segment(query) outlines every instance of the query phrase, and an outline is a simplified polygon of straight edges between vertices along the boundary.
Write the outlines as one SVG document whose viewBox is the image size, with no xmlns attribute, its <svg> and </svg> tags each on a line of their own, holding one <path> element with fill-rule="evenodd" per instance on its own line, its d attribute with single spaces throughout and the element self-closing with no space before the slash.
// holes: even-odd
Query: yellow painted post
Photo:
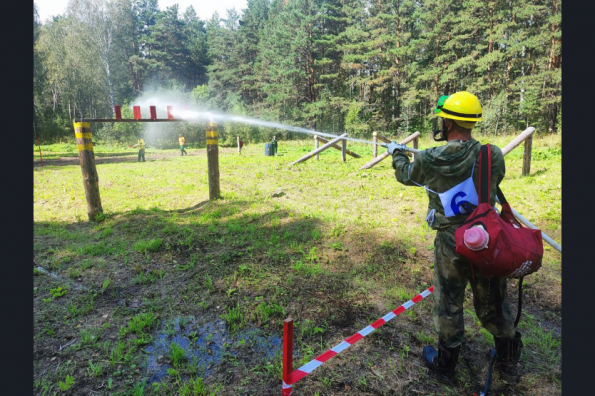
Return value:
<svg viewBox="0 0 595 396">
<path fill-rule="evenodd" d="M 209 195 L 210 200 L 220 199 L 220 179 L 219 172 L 218 149 L 218 142 L 217 125 L 213 122 L 208 122 L 206 130 L 207 155 L 208 167 Z"/>
<path fill-rule="evenodd" d="M 80 163 L 82 172 L 86 198 L 88 216 L 89 220 L 94 221 L 97 215 L 103 212 L 99 193 L 98 180 L 98 176 L 95 164 L 91 130 L 89 122 L 74 122 L 75 135 Z"/>
</svg>

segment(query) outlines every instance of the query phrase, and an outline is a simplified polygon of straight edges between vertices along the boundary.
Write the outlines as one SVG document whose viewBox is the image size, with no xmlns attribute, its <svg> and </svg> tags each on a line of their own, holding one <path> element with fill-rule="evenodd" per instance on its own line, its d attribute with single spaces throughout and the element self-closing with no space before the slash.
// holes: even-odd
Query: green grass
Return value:
<svg viewBox="0 0 595 396">
<path fill-rule="evenodd" d="M 76 159 L 76 150 L 66 144 L 44 147 L 44 167 L 34 167 L 34 262 L 53 275 L 34 269 L 36 349 L 42 357 L 35 368 L 37 375 L 47 367 L 61 367 L 35 380 L 36 393 L 59 392 L 69 374 L 74 380 L 69 391 L 82 395 L 103 386 L 112 394 L 247 394 L 280 391 L 281 356 L 269 361 L 254 355 L 227 357 L 228 369 L 238 370 L 230 381 L 189 372 L 187 361 L 172 347 L 169 358 L 179 364 L 161 384 L 149 386 L 143 376 L 144 348 L 155 336 L 158 322 L 172 335 L 176 333 L 175 318 L 193 316 L 223 319 L 231 333 L 253 326 L 280 336 L 285 317 L 295 318 L 295 369 L 431 286 L 434 231 L 426 226 L 427 198 L 423 189 L 397 184 L 389 159 L 368 170 L 358 169 L 371 159 L 372 146 L 348 142 L 349 149 L 363 156 L 342 163 L 338 150 L 324 151 L 317 162 L 314 158 L 291 167 L 287 165 L 313 149 L 313 141 L 280 142 L 278 157 L 265 157 L 261 145 L 246 145 L 239 157 L 234 148 L 219 148 L 221 200 L 209 201 L 207 163 L 204 149 L 191 149 L 188 156 L 180 157 L 178 150 L 147 150 L 147 163 L 136 163 L 136 152 L 122 147 L 112 152 L 121 162 L 96 163 L 104 216 L 97 222 L 89 222 L 80 165 L 52 165 L 50 159 L 69 155 Z M 478 391 L 470 370 L 462 371 L 463 385 L 447 390 L 427 379 L 424 370 L 410 360 L 436 338 L 431 320 L 432 298 L 426 298 L 337 358 L 327 372 L 322 367 L 294 388 L 301 394 L 334 394 L 336 385 L 351 381 L 352 391 L 373 393 L 390 388 L 398 393 L 471 394 Z M 560 391 L 560 335 L 540 325 L 545 317 L 555 325 L 560 318 L 561 254 L 546 244 L 542 270 L 526 278 L 524 313 L 521 322 L 527 378 L 517 392 L 529 394 L 533 382 L 554 394 Z M 506 156 L 506 176 L 501 186 L 512 207 L 556 241 L 561 241 L 561 136 L 534 136 L 530 176 L 522 176 L 522 144 Z M 466 298 L 466 333 L 473 348 L 486 349 L 492 341 L 476 322 L 470 298 Z M 480 136 L 478 140 L 504 147 L 514 136 Z M 46 347 L 73 338 L 77 348 L 66 348 L 58 354 Z M 427 136 L 418 144 L 421 149 L 437 145 Z M 108 158 L 110 149 L 98 145 L 98 158 Z M 483 359 L 472 363 L 482 368 Z"/>
</svg>

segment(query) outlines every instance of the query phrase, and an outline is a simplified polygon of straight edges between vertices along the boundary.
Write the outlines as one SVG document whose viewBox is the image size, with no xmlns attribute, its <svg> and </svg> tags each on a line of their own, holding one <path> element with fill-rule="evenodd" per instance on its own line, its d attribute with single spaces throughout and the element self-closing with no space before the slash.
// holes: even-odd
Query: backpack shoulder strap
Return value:
<svg viewBox="0 0 595 396">
<path fill-rule="evenodd" d="M 478 192 L 478 203 L 489 203 L 490 194 L 491 188 L 491 149 L 489 144 L 481 146 L 479 157 Z"/>
</svg>

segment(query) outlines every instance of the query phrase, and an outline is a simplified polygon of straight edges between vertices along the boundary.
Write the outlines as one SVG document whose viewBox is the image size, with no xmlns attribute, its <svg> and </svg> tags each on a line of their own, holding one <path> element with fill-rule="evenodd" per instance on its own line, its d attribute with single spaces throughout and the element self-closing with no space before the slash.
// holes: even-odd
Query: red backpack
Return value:
<svg viewBox="0 0 595 396">
<path fill-rule="evenodd" d="M 465 257 L 471 262 L 473 267 L 487 278 L 499 277 L 512 278 L 521 278 L 538 270 L 542 266 L 543 248 L 541 230 L 523 227 L 516 219 L 500 188 L 497 189 L 497 197 L 502 206 L 500 214 L 489 204 L 491 176 L 491 150 L 488 143 L 480 148 L 479 163 L 478 205 L 461 226 L 455 232 L 456 251 Z M 470 231 L 474 227 L 482 227 L 487 233 L 487 237 L 482 233 L 480 242 L 474 245 L 469 242 L 478 234 L 477 229 Z M 467 230 L 467 245 L 465 238 Z"/>
</svg>

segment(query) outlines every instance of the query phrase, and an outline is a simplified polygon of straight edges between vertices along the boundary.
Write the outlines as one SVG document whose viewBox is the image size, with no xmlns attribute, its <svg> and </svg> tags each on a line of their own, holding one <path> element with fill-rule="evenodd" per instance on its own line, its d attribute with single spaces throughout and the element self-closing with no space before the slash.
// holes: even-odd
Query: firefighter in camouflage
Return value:
<svg viewBox="0 0 595 396">
<path fill-rule="evenodd" d="M 434 243 L 433 298 L 433 321 L 439 337 L 437 348 L 426 346 L 423 351 L 423 359 L 427 367 L 442 380 L 453 380 L 461 346 L 464 341 L 464 326 L 463 305 L 466 285 L 470 282 L 475 311 L 481 323 L 494 337 L 497 354 L 496 361 L 502 379 L 514 382 L 519 380 L 518 363 L 522 349 L 521 335 L 515 328 L 507 297 L 507 278 L 486 279 L 477 271 L 472 270 L 471 263 L 455 251 L 455 232 L 477 205 L 478 159 L 481 143 L 472 137 L 472 129 L 477 121 L 482 121 L 482 109 L 478 98 L 469 92 L 461 91 L 449 96 L 442 96 L 435 111 L 442 124 L 441 130 L 433 131 L 435 141 L 447 141 L 445 145 L 431 148 L 416 154 L 413 163 L 404 152 L 404 146 L 393 142 L 387 145 L 387 150 L 392 156 L 397 181 L 407 186 L 418 186 L 426 188 L 429 199 L 427 222 L 430 227 L 437 231 Z M 495 205 L 497 187 L 505 176 L 505 163 L 501 149 L 491 144 L 492 155 L 490 205 Z"/>
</svg>

